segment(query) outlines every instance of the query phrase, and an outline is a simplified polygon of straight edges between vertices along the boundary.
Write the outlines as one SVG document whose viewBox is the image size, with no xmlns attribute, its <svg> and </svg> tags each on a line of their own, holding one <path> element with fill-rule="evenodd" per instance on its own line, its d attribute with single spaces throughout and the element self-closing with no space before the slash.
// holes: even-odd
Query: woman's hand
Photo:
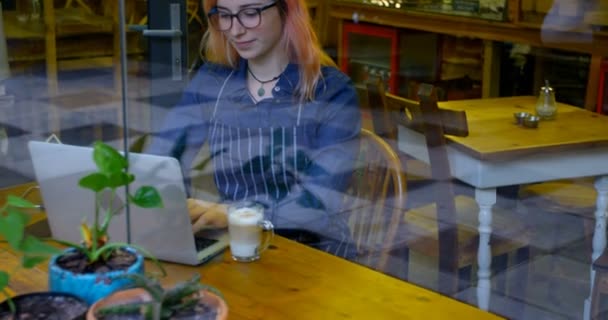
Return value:
<svg viewBox="0 0 608 320">
<path fill-rule="evenodd" d="M 189 214 L 190 214 L 190 219 L 192 223 L 192 228 L 194 233 L 206 228 L 223 228 L 227 227 L 227 205 L 196 199 L 189 198 L 187 201 Z"/>
</svg>

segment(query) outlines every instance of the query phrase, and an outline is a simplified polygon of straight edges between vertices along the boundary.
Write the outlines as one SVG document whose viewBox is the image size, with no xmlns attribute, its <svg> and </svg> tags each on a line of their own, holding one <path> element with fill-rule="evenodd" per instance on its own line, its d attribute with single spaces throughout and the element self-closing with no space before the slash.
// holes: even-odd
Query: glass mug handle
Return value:
<svg viewBox="0 0 608 320">
<path fill-rule="evenodd" d="M 257 250 L 257 253 L 260 254 L 264 251 L 267 250 L 274 237 L 274 227 L 271 221 L 267 220 L 262 220 L 258 222 L 258 226 L 262 229 L 264 238 Z"/>
</svg>

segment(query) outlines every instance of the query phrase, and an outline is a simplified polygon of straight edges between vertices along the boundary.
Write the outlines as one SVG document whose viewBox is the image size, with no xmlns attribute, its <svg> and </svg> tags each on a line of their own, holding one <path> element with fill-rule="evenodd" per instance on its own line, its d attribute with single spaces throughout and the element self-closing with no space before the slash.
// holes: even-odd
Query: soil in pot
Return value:
<svg viewBox="0 0 608 320">
<path fill-rule="evenodd" d="M 12 299 L 17 309 L 16 318 L 11 314 L 7 303 L 0 304 L 0 320 L 72 320 L 83 319 L 88 307 L 86 303 L 80 299 L 74 296 L 66 294 L 44 293 L 35 293 L 18 296 Z"/>
<path fill-rule="evenodd" d="M 184 310 L 179 311 L 171 316 L 170 319 L 179 320 L 215 320 L 217 316 L 217 309 L 204 303 L 199 300 L 199 303 L 191 308 Z M 112 315 L 96 318 L 99 320 L 146 320 L 145 316 L 140 314 L 125 314 L 123 315 Z"/>
<path fill-rule="evenodd" d="M 113 250 L 107 260 L 101 259 L 92 264 L 88 264 L 87 257 L 81 252 L 76 250 L 62 254 L 57 260 L 57 265 L 63 269 L 71 272 L 77 274 L 100 273 L 104 273 L 112 271 L 126 270 L 136 262 L 137 258 L 135 254 L 124 249 L 119 249 L 117 250 Z"/>
</svg>

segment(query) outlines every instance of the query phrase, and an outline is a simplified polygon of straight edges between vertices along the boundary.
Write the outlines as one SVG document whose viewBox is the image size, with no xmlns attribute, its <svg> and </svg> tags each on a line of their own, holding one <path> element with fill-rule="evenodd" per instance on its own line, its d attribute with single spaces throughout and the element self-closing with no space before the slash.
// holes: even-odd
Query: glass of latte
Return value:
<svg viewBox="0 0 608 320">
<path fill-rule="evenodd" d="M 264 219 L 264 208 L 259 204 L 252 202 L 241 202 L 232 204 L 228 208 L 228 224 L 230 239 L 230 249 L 234 260 L 242 262 L 251 262 L 259 259 L 262 252 L 267 249 L 274 235 L 274 228 L 271 222 Z"/>
</svg>

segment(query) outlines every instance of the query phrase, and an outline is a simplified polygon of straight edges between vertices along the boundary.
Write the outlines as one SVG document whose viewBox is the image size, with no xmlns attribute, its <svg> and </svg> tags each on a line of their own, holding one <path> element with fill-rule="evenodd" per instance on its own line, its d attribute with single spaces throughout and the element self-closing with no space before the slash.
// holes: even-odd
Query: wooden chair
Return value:
<svg viewBox="0 0 608 320">
<path fill-rule="evenodd" d="M 398 134 L 395 122 L 391 120 L 391 113 L 387 106 L 385 95 L 386 94 L 384 85 L 381 79 L 377 79 L 374 81 L 367 82 L 365 85 L 367 103 L 367 107 L 370 112 L 375 134 L 387 140 L 392 147 L 396 148 L 396 142 Z"/>
<path fill-rule="evenodd" d="M 118 94 L 121 90 L 120 57 L 120 35 L 116 1 L 100 2 L 102 6 L 97 11 L 81 0 L 69 0 L 61 7 L 55 8 L 55 0 L 43 0 L 45 31 L 46 70 L 48 91 L 51 106 L 49 118 L 49 130 L 58 136 L 62 128 L 61 121 L 63 112 L 88 112 L 102 107 L 115 111 L 118 123 L 122 122 Z M 105 90 L 96 88 L 77 92 L 66 93 L 60 90 L 59 79 L 59 72 L 89 69 L 112 68 L 113 72 L 112 88 Z M 96 37 L 95 42 L 83 42 L 83 39 L 90 39 Z M 100 128 L 96 126 L 96 137 L 100 138 Z"/>
<path fill-rule="evenodd" d="M 201 2 L 200 0 L 187 0 L 187 8 L 188 24 L 195 20 L 198 23 L 200 27 L 201 27 L 205 26 L 200 16 Z"/>
<path fill-rule="evenodd" d="M 368 105 L 367 108 L 372 116 L 372 121 L 375 133 L 383 138 L 395 149 L 401 160 L 402 166 L 407 175 L 408 190 L 414 190 L 428 187 L 434 181 L 432 177 L 430 166 L 423 162 L 399 151 L 397 143 L 398 137 L 398 122 L 395 120 L 400 117 L 400 113 L 399 106 L 395 107 L 386 97 L 387 93 L 385 92 L 383 82 L 379 80 L 366 83 L 365 91 L 359 94 L 364 95 Z M 452 178 L 452 182 L 455 194 L 472 195 L 474 192 L 472 187 L 458 180 Z M 417 197 L 408 202 L 408 207 L 413 208 L 434 202 L 433 197 Z M 458 129 L 454 125 L 450 123 L 451 118 L 446 116 L 444 129 L 447 134 L 451 134 L 451 130 Z M 404 98 L 400 101 L 417 107 L 419 102 Z"/>
<path fill-rule="evenodd" d="M 464 136 L 468 135 L 466 115 L 463 111 L 442 110 L 438 107 L 433 87 L 429 85 L 421 85 L 419 93 L 420 103 L 414 103 L 409 100 L 390 94 L 386 94 L 387 104 L 400 112 L 400 123 L 425 137 L 434 182 L 428 192 L 435 196 L 435 203 L 407 211 L 403 218 L 405 226 L 405 239 L 395 240 L 396 245 L 404 242 L 407 248 L 439 259 L 439 292 L 450 294 L 463 290 L 466 284 L 459 280 L 469 280 L 472 267 L 477 264 L 477 253 L 479 241 L 478 226 L 478 206 L 473 198 L 462 195 L 454 196 L 451 173 L 447 153 L 445 134 Z M 495 258 L 493 266 L 497 269 L 506 269 L 508 253 L 517 252 L 515 264 L 521 263 L 529 257 L 529 238 L 526 226 L 510 212 L 493 207 L 493 231 L 491 241 L 492 254 Z M 513 290 L 524 291 L 527 279 L 523 281 L 511 281 L 512 287 L 506 290 L 505 283 L 500 283 L 498 289 L 507 292 Z M 410 197 L 417 196 L 410 192 Z M 522 275 L 527 278 L 527 273 Z"/>
<path fill-rule="evenodd" d="M 360 150 L 352 180 L 345 197 L 345 208 L 348 212 L 348 220 L 359 255 L 357 261 L 373 268 L 384 271 L 387 264 L 389 247 L 395 237 L 400 220 L 405 207 L 406 195 L 406 180 L 402 170 L 399 159 L 393 149 L 381 138 L 369 130 L 362 129 L 360 136 Z"/>
</svg>

